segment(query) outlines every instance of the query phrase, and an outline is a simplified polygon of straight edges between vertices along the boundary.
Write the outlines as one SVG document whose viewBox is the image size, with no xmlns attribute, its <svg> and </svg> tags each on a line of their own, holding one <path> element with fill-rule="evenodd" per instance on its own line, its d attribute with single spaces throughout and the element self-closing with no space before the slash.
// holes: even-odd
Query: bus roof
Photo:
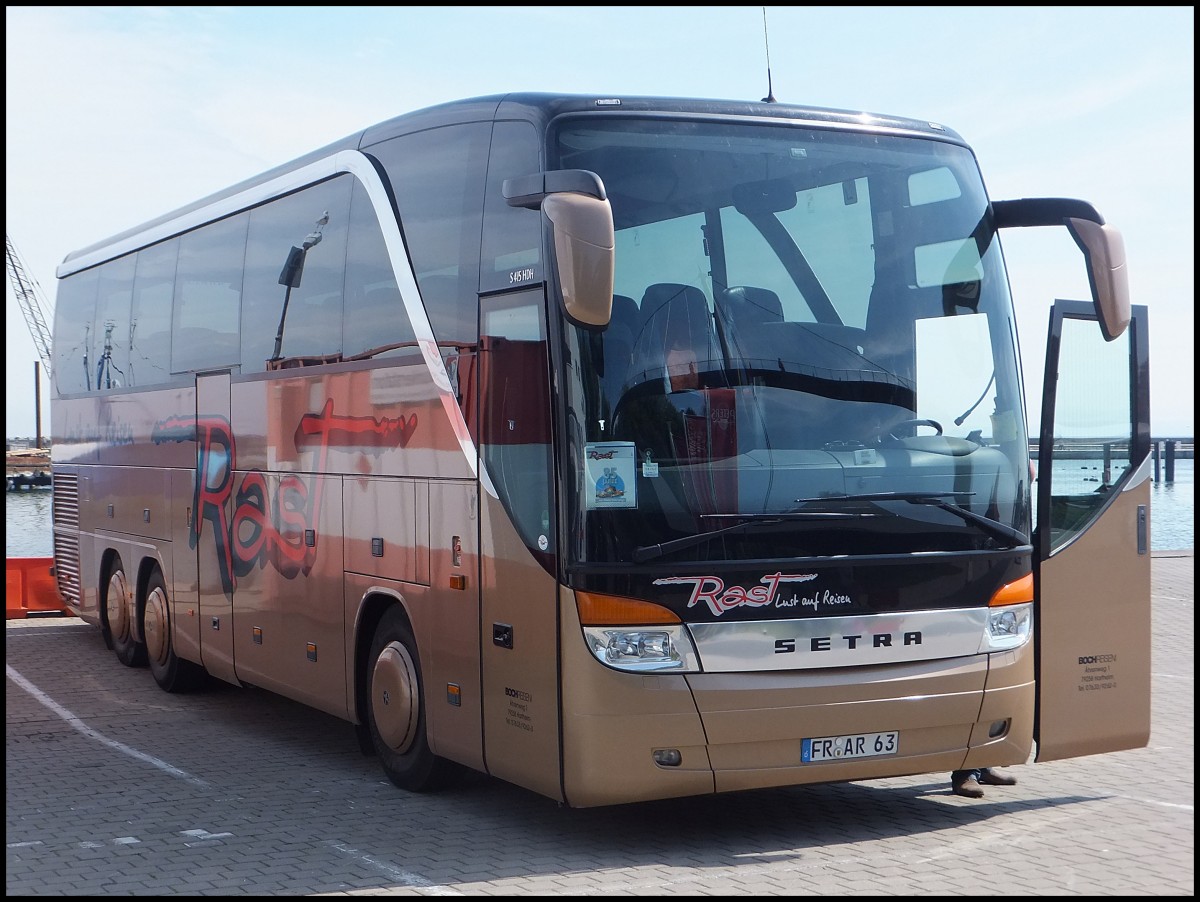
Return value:
<svg viewBox="0 0 1200 902">
<path fill-rule="evenodd" d="M 177 209 L 68 254 L 62 261 L 62 269 L 71 261 L 100 252 L 113 245 L 124 245 L 128 240 L 216 202 L 342 150 L 358 149 L 404 134 L 450 124 L 498 119 L 525 119 L 543 125 L 559 115 L 579 113 L 628 113 L 688 115 L 702 117 L 779 119 L 825 127 L 837 127 L 930 137 L 962 144 L 966 142 L 956 132 L 935 122 L 872 113 L 774 102 L 653 96 L 559 94 L 540 92 L 517 92 L 456 100 L 408 112 L 366 128 L 316 150 L 216 192 Z"/>
</svg>

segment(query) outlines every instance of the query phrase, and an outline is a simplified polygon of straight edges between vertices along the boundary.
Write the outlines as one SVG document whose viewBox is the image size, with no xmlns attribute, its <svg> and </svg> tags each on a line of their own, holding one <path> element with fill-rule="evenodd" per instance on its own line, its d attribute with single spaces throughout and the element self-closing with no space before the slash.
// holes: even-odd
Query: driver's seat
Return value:
<svg viewBox="0 0 1200 902">
<path fill-rule="evenodd" d="M 708 368 L 708 362 L 721 357 L 707 297 L 698 287 L 675 283 L 655 283 L 647 288 L 641 303 L 642 325 L 634 343 L 631 365 L 631 372 L 663 375 L 680 387 L 697 388 L 699 374 Z"/>
</svg>

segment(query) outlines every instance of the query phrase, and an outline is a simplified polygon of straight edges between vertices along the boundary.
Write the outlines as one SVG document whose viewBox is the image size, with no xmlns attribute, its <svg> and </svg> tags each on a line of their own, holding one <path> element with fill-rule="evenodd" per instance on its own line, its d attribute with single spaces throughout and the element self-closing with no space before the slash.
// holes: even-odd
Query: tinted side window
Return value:
<svg viewBox="0 0 1200 902">
<path fill-rule="evenodd" d="M 480 281 L 480 292 L 500 290 L 541 281 L 541 213 L 537 210 L 509 206 L 503 197 L 502 186 L 505 179 L 534 174 L 542 170 L 537 132 L 532 124 L 524 122 L 497 122 L 494 126 L 485 197 L 485 220 L 483 236 Z"/>
<path fill-rule="evenodd" d="M 402 300 L 376 213 L 364 188 L 355 181 L 350 207 L 350 224 L 346 266 L 346 295 L 343 331 L 343 350 L 346 358 L 362 355 L 373 357 L 395 354 L 415 344 L 415 334 Z"/>
<path fill-rule="evenodd" d="M 270 202 L 251 211 L 247 243 L 242 315 L 242 372 L 255 372 L 301 362 L 319 362 L 337 358 L 341 351 L 342 306 L 350 193 L 353 177 L 345 175 Z"/>
<path fill-rule="evenodd" d="M 93 269 L 64 278 L 59 284 L 55 309 L 52 376 L 58 395 L 66 395 L 92 390 L 94 358 L 92 350 L 98 279 L 98 271 Z"/>
<path fill-rule="evenodd" d="M 172 239 L 138 252 L 130 316 L 130 341 L 127 380 L 129 385 L 152 385 L 168 381 L 170 376 L 171 316 L 175 274 L 179 247 L 179 239 Z"/>
<path fill-rule="evenodd" d="M 94 385 L 99 391 L 127 386 L 132 294 L 136 261 L 136 255 L 131 254 L 105 264 L 100 268 L 98 294 L 94 329 L 96 357 Z"/>
<path fill-rule="evenodd" d="M 435 336 L 439 341 L 475 344 L 477 337 L 477 299 L 483 194 L 490 129 L 489 122 L 442 127 L 392 139 L 367 149 L 382 162 L 393 188 L 411 260 Z"/>
<path fill-rule="evenodd" d="M 482 302 L 480 356 L 481 424 L 480 453 L 500 498 L 524 542 L 546 568 L 553 572 L 551 559 L 544 553 L 554 554 L 553 471 L 551 436 L 551 403 L 544 293 L 540 289 L 489 297 Z"/>
<path fill-rule="evenodd" d="M 237 365 L 239 358 L 238 330 L 248 214 L 239 214 L 181 236 L 177 278 L 175 286 L 172 355 L 172 372 L 180 372 Z"/>
</svg>

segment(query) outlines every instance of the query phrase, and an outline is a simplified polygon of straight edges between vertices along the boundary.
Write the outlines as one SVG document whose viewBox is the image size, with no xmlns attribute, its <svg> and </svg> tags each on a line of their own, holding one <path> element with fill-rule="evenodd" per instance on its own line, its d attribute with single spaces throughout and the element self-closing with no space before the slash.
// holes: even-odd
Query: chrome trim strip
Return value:
<svg viewBox="0 0 1200 902">
<path fill-rule="evenodd" d="M 358 151 L 343 151 L 242 191 L 181 215 L 86 255 L 60 264 L 56 273 L 59 278 L 107 261 L 257 205 L 263 202 L 305 187 L 343 172 L 353 172 L 366 187 L 366 180 L 359 174 L 363 164 L 377 177 L 368 160 Z M 357 157 L 361 162 L 353 161 L 351 157 Z"/>
<path fill-rule="evenodd" d="M 792 670 L 886 664 L 974 655 L 982 652 L 989 612 L 988 607 L 884 614 L 738 622 L 695 623 L 689 625 L 704 673 Z"/>
<path fill-rule="evenodd" d="M 599 110 L 569 110 L 556 115 L 552 121 L 556 124 L 559 120 L 601 118 L 651 119 L 715 122 L 722 124 L 741 124 L 791 126 L 829 131 L 840 131 L 849 134 L 883 135 L 934 140 L 970 148 L 965 139 L 937 123 L 923 120 L 913 120 L 918 125 L 909 125 L 894 118 L 865 112 L 847 114 L 845 119 L 814 119 L 801 115 L 790 116 L 782 114 L 752 115 L 744 114 L 665 110 L 603 109 Z M 924 122 L 932 131 L 922 131 L 919 122 Z"/>
<path fill-rule="evenodd" d="M 1137 469 L 1123 487 L 1122 491 L 1130 491 L 1140 486 L 1151 478 L 1153 459 L 1153 451 L 1149 454 L 1147 454 Z"/>
</svg>

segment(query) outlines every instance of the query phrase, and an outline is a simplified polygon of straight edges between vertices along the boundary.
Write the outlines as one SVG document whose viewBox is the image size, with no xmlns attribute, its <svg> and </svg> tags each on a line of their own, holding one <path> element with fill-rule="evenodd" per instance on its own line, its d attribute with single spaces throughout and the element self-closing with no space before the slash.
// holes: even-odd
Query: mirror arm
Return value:
<svg viewBox="0 0 1200 902">
<path fill-rule="evenodd" d="M 1070 219 L 1081 219 L 1105 226 L 1105 220 L 1092 204 L 1082 200 L 1067 198 L 1027 198 L 1014 200 L 991 202 L 995 229 L 1019 227 L 1062 226 Z"/>
<path fill-rule="evenodd" d="M 584 194 L 600 200 L 607 200 L 604 184 L 596 173 L 586 170 L 552 170 L 531 175 L 503 180 L 502 193 L 509 206 L 538 209 L 547 195 L 567 192 Z"/>
<path fill-rule="evenodd" d="M 994 229 L 1017 227 L 1055 226 L 1066 227 L 1084 255 L 1092 297 L 1100 327 L 1106 340 L 1111 341 L 1122 335 L 1130 322 L 1131 310 L 1124 244 L 1119 231 L 1106 224 L 1104 219 L 1090 203 L 1081 200 L 1065 198 L 1027 198 L 1015 200 L 991 202 Z"/>
</svg>

